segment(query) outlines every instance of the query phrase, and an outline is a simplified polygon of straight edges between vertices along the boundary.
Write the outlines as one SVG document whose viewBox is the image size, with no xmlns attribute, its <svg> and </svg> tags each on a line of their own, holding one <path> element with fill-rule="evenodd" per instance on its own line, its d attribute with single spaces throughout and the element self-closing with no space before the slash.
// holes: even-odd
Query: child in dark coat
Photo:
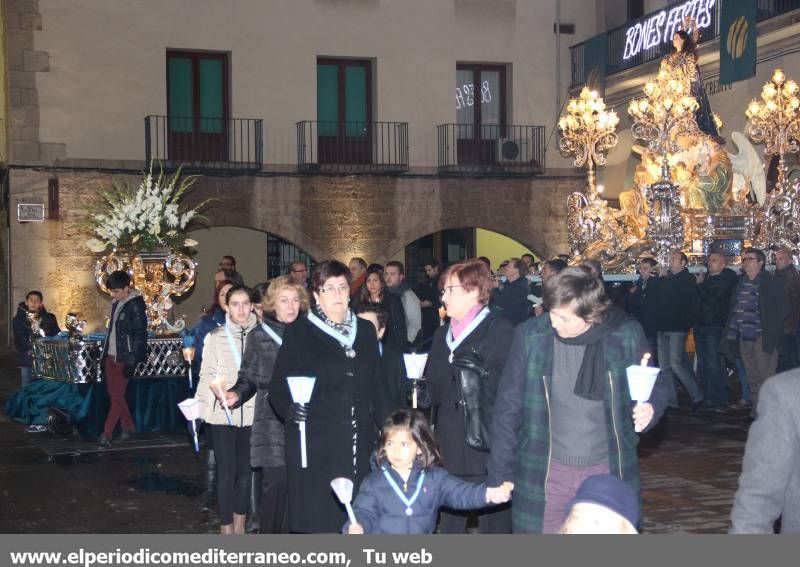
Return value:
<svg viewBox="0 0 800 567">
<path fill-rule="evenodd" d="M 342 532 L 352 534 L 433 534 L 439 507 L 444 506 L 455 509 L 475 509 L 485 507 L 487 503 L 498 504 L 508 502 L 513 485 L 508 483 L 496 488 L 489 488 L 484 484 L 467 482 L 452 475 L 440 466 L 439 450 L 429 424 L 421 412 L 411 409 L 402 409 L 394 412 L 385 420 L 376 456 L 377 469 L 363 480 L 353 506 L 357 524 L 346 523 Z"/>
</svg>

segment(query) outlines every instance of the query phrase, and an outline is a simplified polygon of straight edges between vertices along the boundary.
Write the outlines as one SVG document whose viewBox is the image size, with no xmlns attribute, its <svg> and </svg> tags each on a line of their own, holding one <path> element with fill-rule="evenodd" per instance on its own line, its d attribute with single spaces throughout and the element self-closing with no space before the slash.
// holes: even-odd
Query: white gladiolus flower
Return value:
<svg viewBox="0 0 800 567">
<path fill-rule="evenodd" d="M 107 245 L 100 241 L 96 239 L 91 239 L 86 242 L 86 245 L 92 252 L 97 253 L 102 252 L 106 249 Z"/>
<path fill-rule="evenodd" d="M 194 247 L 198 245 L 198 243 L 196 240 L 192 239 L 186 239 L 184 242 L 184 246 L 189 247 Z"/>
</svg>

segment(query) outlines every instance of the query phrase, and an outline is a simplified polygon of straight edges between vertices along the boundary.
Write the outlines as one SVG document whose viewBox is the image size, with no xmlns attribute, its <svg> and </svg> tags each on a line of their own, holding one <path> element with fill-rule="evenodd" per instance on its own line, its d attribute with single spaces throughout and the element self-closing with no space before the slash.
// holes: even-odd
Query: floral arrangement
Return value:
<svg viewBox="0 0 800 567">
<path fill-rule="evenodd" d="M 180 168 L 173 175 L 165 175 L 162 167 L 156 177 L 153 172 L 152 161 L 139 186 L 135 189 L 126 183 L 112 182 L 112 188 L 102 194 L 102 205 L 90 213 L 89 228 L 96 237 L 87 241 L 86 245 L 92 252 L 101 253 L 110 248 L 119 248 L 139 252 L 151 252 L 157 249 L 175 250 L 196 246 L 197 242 L 185 236 L 188 227 L 193 220 L 204 218 L 198 213 L 212 200 L 208 199 L 193 208 L 182 207 L 181 200 L 195 183 L 198 176 L 189 176 L 182 179 Z"/>
</svg>

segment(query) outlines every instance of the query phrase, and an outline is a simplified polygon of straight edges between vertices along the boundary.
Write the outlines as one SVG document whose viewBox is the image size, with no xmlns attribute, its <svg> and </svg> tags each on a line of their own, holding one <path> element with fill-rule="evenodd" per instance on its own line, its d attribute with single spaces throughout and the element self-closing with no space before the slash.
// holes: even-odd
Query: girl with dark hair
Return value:
<svg viewBox="0 0 800 567">
<path fill-rule="evenodd" d="M 510 498 L 511 485 L 490 489 L 483 483 L 468 482 L 455 477 L 442 468 L 438 447 L 429 424 L 421 412 L 403 408 L 392 413 L 384 423 L 376 457 L 378 468 L 364 480 L 352 507 L 358 524 L 346 523 L 342 532 L 353 534 L 433 534 L 439 507 L 446 506 L 456 509 L 471 509 L 484 507 L 488 503 L 498 504 L 507 502 Z"/>
<path fill-rule="evenodd" d="M 271 381 L 268 387 L 269 401 L 279 417 L 285 421 L 285 449 L 289 498 L 289 531 L 301 533 L 338 533 L 346 516 L 330 488 L 330 480 L 339 477 L 351 478 L 357 487 L 369 471 L 369 459 L 375 447 L 377 428 L 389 412 L 378 377 L 379 352 L 376 331 L 370 322 L 357 317 L 349 307 L 350 271 L 339 261 L 326 261 L 316 266 L 312 278 L 312 290 L 316 303 L 309 312 L 285 327 L 282 346 L 278 352 Z M 293 402 L 287 378 L 291 376 L 316 377 L 310 401 L 304 405 Z M 301 465 L 299 423 L 306 423 L 307 467 Z"/>
<path fill-rule="evenodd" d="M 698 35 L 696 39 L 694 32 L 691 34 L 682 29 L 673 34 L 672 43 L 675 51 L 664 58 L 661 64 L 661 70 L 665 69 L 672 75 L 689 83 L 691 96 L 695 98 L 699 105 L 694 117 L 699 129 L 718 143 L 725 144 L 724 139 L 720 137 L 717 126 L 703 82 L 698 63 L 698 59 L 696 51 Z"/>
<path fill-rule="evenodd" d="M 491 452 L 488 486 L 499 486 L 504 482 L 516 482 L 512 515 L 514 533 L 556 533 L 565 520 L 565 508 L 584 479 L 596 474 L 612 474 L 629 484 L 639 494 L 639 479 L 636 431 L 648 430 L 659 420 L 666 404 L 666 394 L 660 377 L 648 403 L 632 404 L 626 378 L 626 367 L 639 364 L 648 347 L 641 325 L 610 304 L 601 282 L 585 267 L 566 268 L 544 284 L 544 304 L 549 312 L 518 327 L 497 393 L 491 431 Z"/>
<path fill-rule="evenodd" d="M 251 289 L 244 287 L 231 287 L 225 296 L 226 314 L 225 324 L 212 330 L 204 340 L 204 354 L 196 396 L 205 406 L 203 419 L 208 426 L 215 453 L 218 505 L 222 534 L 243 534 L 250 495 L 251 478 L 250 459 L 250 436 L 254 417 L 255 399 L 251 399 L 232 412 L 223 400 L 224 393 L 236 383 L 248 342 L 247 337 L 257 326 L 257 319 L 252 310 Z"/>
<path fill-rule="evenodd" d="M 451 265 L 438 281 L 442 291 L 442 302 L 450 319 L 448 324 L 438 328 L 434 334 L 425 375 L 432 392 L 433 403 L 436 408 L 436 431 L 441 445 L 443 460 L 448 471 L 462 479 L 473 482 L 483 482 L 486 478 L 489 446 L 488 431 L 491 421 L 495 394 L 513 334 L 513 328 L 510 322 L 490 312 L 488 307 L 492 286 L 489 270 L 481 260 L 472 260 Z M 442 533 L 465 533 L 469 515 L 477 515 L 480 533 L 510 533 L 510 515 L 507 506 L 467 512 L 442 510 L 440 528 Z"/>
<path fill-rule="evenodd" d="M 391 348 L 401 353 L 407 350 L 406 323 L 405 314 L 400 297 L 388 292 L 382 269 L 372 266 L 367 269 L 364 283 L 351 303 L 352 308 L 357 312 L 362 305 L 380 305 L 385 311 L 387 315 L 386 330 L 382 342 Z"/>
</svg>

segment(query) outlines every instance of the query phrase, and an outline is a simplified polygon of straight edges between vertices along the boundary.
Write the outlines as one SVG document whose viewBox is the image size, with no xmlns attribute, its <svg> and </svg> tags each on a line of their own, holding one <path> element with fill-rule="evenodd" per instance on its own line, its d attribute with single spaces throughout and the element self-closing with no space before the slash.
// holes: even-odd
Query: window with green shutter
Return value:
<svg viewBox="0 0 800 567">
<path fill-rule="evenodd" d="M 229 116 L 228 73 L 228 55 L 223 53 L 168 50 L 167 55 L 167 107 L 169 134 L 169 149 L 170 159 L 199 161 L 227 160 L 227 123 Z"/>
<path fill-rule="evenodd" d="M 319 58 L 317 62 L 317 132 L 319 147 L 319 158 L 321 163 L 367 163 L 370 159 L 370 134 L 372 105 L 371 88 L 371 62 L 366 60 Z"/>
</svg>

